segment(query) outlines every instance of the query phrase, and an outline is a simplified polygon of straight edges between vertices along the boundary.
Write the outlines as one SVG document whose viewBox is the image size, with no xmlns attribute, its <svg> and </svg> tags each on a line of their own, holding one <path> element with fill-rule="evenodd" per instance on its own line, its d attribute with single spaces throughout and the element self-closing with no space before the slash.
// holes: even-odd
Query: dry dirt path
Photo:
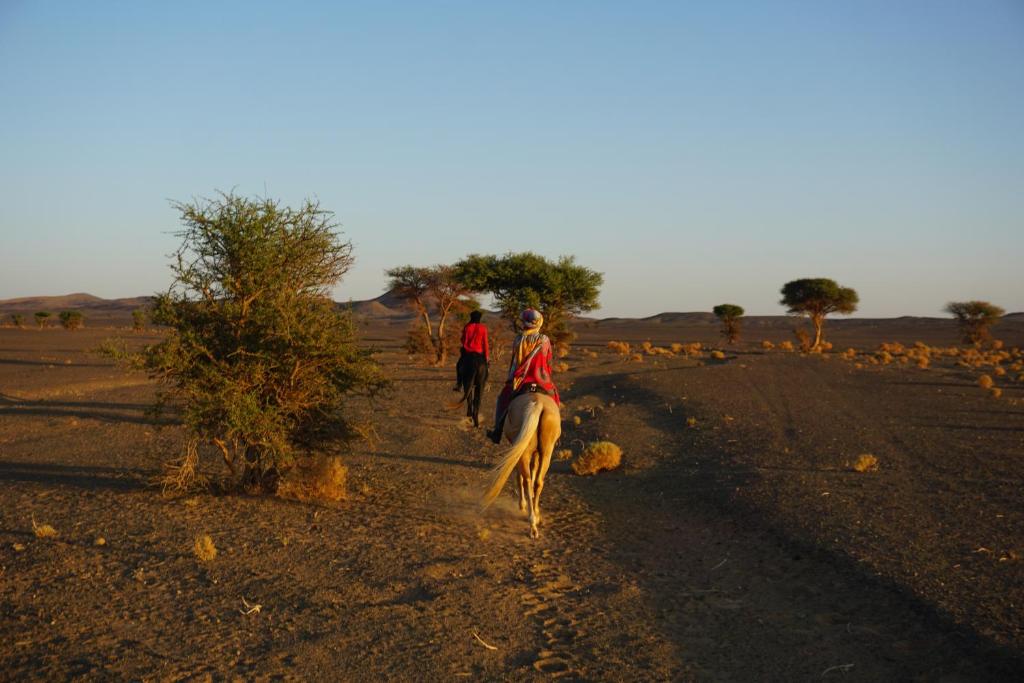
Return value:
<svg viewBox="0 0 1024 683">
<path fill-rule="evenodd" d="M 484 518 L 473 507 L 498 450 L 443 404 L 451 398 L 448 373 L 419 368 L 390 355 L 397 391 L 376 406 L 380 442 L 349 456 L 351 498 L 340 506 L 320 507 L 243 497 L 162 498 L 144 486 L 160 458 L 173 450 L 177 428 L 156 429 L 143 412 L 150 390 L 144 386 L 97 389 L 72 397 L 44 393 L 0 406 L 0 637 L 0 669 L 21 680 L 134 678 L 173 680 L 193 677 L 358 680 L 544 680 L 552 676 L 588 680 L 987 680 L 1003 675 L 979 648 L 920 598 L 879 577 L 863 560 L 836 552 L 805 532 L 794 533 L 779 512 L 742 492 L 765 486 L 763 473 L 731 452 L 752 438 L 740 423 L 734 435 L 710 422 L 722 410 L 712 401 L 738 366 L 698 367 L 684 361 L 639 368 L 599 359 L 563 376 L 569 412 L 583 419 L 578 427 L 567 426 L 563 444 L 605 436 L 625 446 L 624 470 L 585 479 L 554 470 L 545 489 L 542 539 L 531 542 L 510 490 Z M 802 434 L 798 418 L 770 394 L 734 415 L 736 422 L 783 417 L 779 440 Z M 199 533 L 211 534 L 220 554 L 203 564 L 190 551 Z M 57 527 L 57 539 L 35 539 L 31 518 Z M 48 388 L 19 373 L 19 390 L 43 392 Z M 262 605 L 259 612 L 245 615 L 242 599 Z M 686 417 L 698 417 L 699 429 L 687 428 Z"/>
</svg>

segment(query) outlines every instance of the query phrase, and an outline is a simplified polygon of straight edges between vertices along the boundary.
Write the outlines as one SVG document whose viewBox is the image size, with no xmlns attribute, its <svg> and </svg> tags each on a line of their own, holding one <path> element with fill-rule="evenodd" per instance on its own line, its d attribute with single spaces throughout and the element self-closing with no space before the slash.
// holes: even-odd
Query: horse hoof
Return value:
<svg viewBox="0 0 1024 683">
<path fill-rule="evenodd" d="M 538 539 L 539 537 L 539 530 L 535 527 L 531 527 L 530 533 L 530 537 L 533 539 Z"/>
</svg>

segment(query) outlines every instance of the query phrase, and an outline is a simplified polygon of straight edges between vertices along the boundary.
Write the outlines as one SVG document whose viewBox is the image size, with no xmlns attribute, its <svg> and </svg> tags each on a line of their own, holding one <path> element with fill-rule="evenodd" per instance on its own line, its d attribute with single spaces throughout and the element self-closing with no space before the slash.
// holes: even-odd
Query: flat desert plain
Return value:
<svg viewBox="0 0 1024 683">
<path fill-rule="evenodd" d="M 760 349 L 760 340 L 792 338 L 782 325 L 749 323 L 745 342 L 725 350 L 725 358 L 649 355 L 632 362 L 607 349 L 608 340 L 719 343 L 712 325 L 661 319 L 581 323 L 579 340 L 556 378 L 564 397 L 562 449 L 606 438 L 623 447 L 622 468 L 588 477 L 574 475 L 565 459 L 554 464 L 543 493 L 541 538 L 532 541 L 510 486 L 492 509 L 479 515 L 475 504 L 499 452 L 450 403 L 453 370 L 420 364 L 401 351 L 404 324 L 367 323 L 364 332 L 394 382 L 391 392 L 371 402 L 353 398 L 351 417 L 374 420 L 377 438 L 350 445 L 347 500 L 331 506 L 241 495 L 164 496 L 150 485 L 162 462 L 180 454 L 185 433 L 172 412 L 156 418 L 146 411 L 156 389 L 149 380 L 88 352 L 105 338 L 121 334 L 137 345 L 158 337 L 112 329 L 0 329 L 0 678 L 10 680 L 112 679 L 540 680 L 555 676 L 586 680 L 959 681 L 1020 679 L 1024 658 L 1024 387 L 1014 373 L 993 377 L 1003 396 L 996 398 L 976 384 L 980 372 L 939 356 L 927 368 Z M 906 320 L 829 322 L 837 352 L 849 345 L 871 353 L 882 342 L 955 344 L 953 325 Z M 201 535 L 210 535 L 218 552 L 213 560 L 198 560 L 192 545 Z M 1007 322 L 1000 334 L 1008 346 L 1024 345 L 1022 329 Z M 850 467 L 862 453 L 877 457 L 878 471 L 858 473 Z M 502 370 L 496 367 L 484 403 L 488 425 Z M 45 524 L 57 535 L 37 537 Z"/>
</svg>

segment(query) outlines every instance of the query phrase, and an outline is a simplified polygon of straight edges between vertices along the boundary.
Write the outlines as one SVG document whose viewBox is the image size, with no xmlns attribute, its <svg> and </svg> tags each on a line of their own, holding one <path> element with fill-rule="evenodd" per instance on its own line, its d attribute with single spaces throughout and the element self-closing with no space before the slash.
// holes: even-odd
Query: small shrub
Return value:
<svg viewBox="0 0 1024 683">
<path fill-rule="evenodd" d="M 921 369 L 928 369 L 930 365 L 930 359 L 926 356 L 922 356 L 917 359 L 916 366 Z"/>
<path fill-rule="evenodd" d="M 217 557 L 217 550 L 211 537 L 205 534 L 196 537 L 193 546 L 193 553 L 200 561 L 207 562 L 211 561 Z"/>
<path fill-rule="evenodd" d="M 32 526 L 34 535 L 38 538 L 53 538 L 59 535 L 55 528 L 48 524 L 37 524 L 34 518 L 32 520 Z"/>
<path fill-rule="evenodd" d="M 687 427 L 692 428 L 696 428 L 698 423 L 697 419 L 694 417 L 688 417 L 686 421 Z"/>
<path fill-rule="evenodd" d="M 80 311 L 67 310 L 61 312 L 59 315 L 59 319 L 61 324 L 64 329 L 71 330 L 75 330 L 84 326 L 84 317 Z"/>
<path fill-rule="evenodd" d="M 568 460 L 572 458 L 573 454 L 571 449 L 561 449 L 556 451 L 554 455 L 556 460 L 561 461 Z"/>
<path fill-rule="evenodd" d="M 802 328 L 797 327 L 792 330 L 797 339 L 799 344 L 800 350 L 805 353 L 810 351 L 813 347 L 811 338 L 808 332 Z"/>
<path fill-rule="evenodd" d="M 851 347 L 852 348 L 848 348 L 841 354 L 844 359 L 849 360 L 853 360 L 857 355 L 857 350 Z"/>
<path fill-rule="evenodd" d="M 140 308 L 132 311 L 132 326 L 134 331 L 139 332 L 143 331 L 145 329 L 147 318 L 147 314 L 146 309 Z"/>
<path fill-rule="evenodd" d="M 296 467 L 288 472 L 278 486 L 277 493 L 279 497 L 303 501 L 315 500 L 333 502 L 346 498 L 346 485 L 348 470 L 339 456 L 320 456 L 300 459 Z"/>
<path fill-rule="evenodd" d="M 643 362 L 644 357 L 643 354 L 638 353 L 631 355 L 631 360 L 635 362 Z"/>
<path fill-rule="evenodd" d="M 978 378 L 977 382 L 980 387 L 984 389 L 989 389 L 994 386 L 994 381 L 992 377 L 987 374 L 983 374 Z"/>
<path fill-rule="evenodd" d="M 763 340 L 761 343 L 761 348 L 765 350 L 770 350 L 774 349 L 775 345 L 770 341 L 768 340 Z"/>
<path fill-rule="evenodd" d="M 1002 389 L 997 387 L 991 387 L 988 391 L 992 397 L 997 399 L 1001 397 L 1002 393 Z"/>
<path fill-rule="evenodd" d="M 862 473 L 878 471 L 879 466 L 879 461 L 874 455 L 868 454 L 860 454 L 851 467 L 854 471 Z"/>
<path fill-rule="evenodd" d="M 684 353 L 685 349 L 684 345 L 680 343 L 671 343 L 670 348 L 671 352 L 675 354 L 679 354 Z"/>
<path fill-rule="evenodd" d="M 623 356 L 627 356 L 631 354 L 631 347 L 629 343 L 611 340 L 607 344 L 607 346 L 610 350 Z"/>
<path fill-rule="evenodd" d="M 794 344 L 790 341 L 787 340 L 782 342 L 778 345 L 779 349 L 785 351 L 794 351 Z"/>
<path fill-rule="evenodd" d="M 605 470 L 612 470 L 620 467 L 622 452 L 620 447 L 610 441 L 600 441 L 589 444 L 572 464 L 572 468 L 575 473 L 582 476 L 593 474 Z"/>
<path fill-rule="evenodd" d="M 719 350 L 715 350 L 711 352 L 712 358 L 716 360 L 724 360 L 726 357 L 725 353 Z"/>
<path fill-rule="evenodd" d="M 1007 372 L 1005 368 L 999 367 L 998 366 L 993 369 L 993 373 L 997 376 L 1005 376 Z"/>
<path fill-rule="evenodd" d="M 644 353 L 648 355 L 653 355 L 653 348 L 652 343 L 648 340 L 641 343 L 641 348 Z"/>
</svg>

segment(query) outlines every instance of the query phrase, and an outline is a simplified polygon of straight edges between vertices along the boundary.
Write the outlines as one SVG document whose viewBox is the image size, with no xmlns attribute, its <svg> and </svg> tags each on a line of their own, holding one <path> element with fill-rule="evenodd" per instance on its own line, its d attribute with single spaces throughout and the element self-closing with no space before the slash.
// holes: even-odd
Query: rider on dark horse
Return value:
<svg viewBox="0 0 1024 683">
<path fill-rule="evenodd" d="M 462 331 L 460 357 L 456 365 L 456 383 L 454 391 L 462 390 L 464 367 L 476 367 L 476 363 L 470 361 L 482 361 L 484 365 L 489 364 L 490 350 L 489 352 L 488 330 L 481 322 L 482 314 L 480 310 L 475 310 L 470 313 L 470 322 L 465 325 Z"/>
<path fill-rule="evenodd" d="M 510 404 L 515 397 L 528 392 L 539 392 L 549 395 L 560 406 L 560 401 L 557 389 L 552 380 L 552 367 L 553 356 L 552 345 L 548 337 L 540 333 L 544 318 L 539 311 L 528 307 L 520 316 L 520 322 L 523 330 L 513 343 L 513 351 L 507 380 L 497 400 L 495 426 L 487 435 L 495 443 L 501 442 L 504 421 Z"/>
</svg>

